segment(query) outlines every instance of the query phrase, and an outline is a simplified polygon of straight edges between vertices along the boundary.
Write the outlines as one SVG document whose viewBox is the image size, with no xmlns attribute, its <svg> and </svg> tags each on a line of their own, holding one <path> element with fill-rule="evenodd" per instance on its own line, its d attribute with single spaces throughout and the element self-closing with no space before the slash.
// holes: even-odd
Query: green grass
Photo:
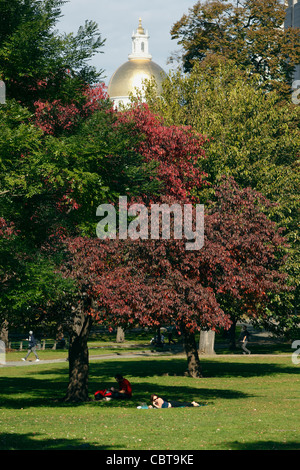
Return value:
<svg viewBox="0 0 300 470">
<path fill-rule="evenodd" d="M 113 377 L 116 372 L 122 372 L 133 384 L 134 398 L 126 403 L 116 402 L 90 402 L 78 405 L 64 404 L 61 400 L 65 392 L 68 381 L 68 364 L 64 362 L 52 364 L 39 363 L 21 367 L 0 367 L 0 430 L 0 449 L 29 450 L 67 449 L 96 450 L 235 450 L 300 450 L 300 433 L 299 366 L 292 363 L 291 356 L 218 356 L 202 359 L 204 379 L 194 379 L 184 376 L 187 360 L 183 357 L 151 357 L 126 359 L 121 357 L 109 359 L 90 360 L 89 390 L 91 398 L 97 389 L 115 384 Z M 170 399 L 195 400 L 204 405 L 198 408 L 151 410 L 136 409 L 138 405 L 149 401 L 150 393 L 157 393 Z"/>
</svg>

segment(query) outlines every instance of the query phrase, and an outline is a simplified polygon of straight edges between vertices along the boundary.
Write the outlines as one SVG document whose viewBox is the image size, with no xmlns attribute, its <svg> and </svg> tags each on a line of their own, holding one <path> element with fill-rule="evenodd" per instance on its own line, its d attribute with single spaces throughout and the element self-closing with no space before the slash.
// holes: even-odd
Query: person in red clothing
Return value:
<svg viewBox="0 0 300 470">
<path fill-rule="evenodd" d="M 118 391 L 113 388 L 111 388 L 112 392 L 112 398 L 127 399 L 132 397 L 132 388 L 130 382 L 126 379 L 120 374 L 116 374 L 115 377 L 119 385 L 119 389 Z"/>
</svg>

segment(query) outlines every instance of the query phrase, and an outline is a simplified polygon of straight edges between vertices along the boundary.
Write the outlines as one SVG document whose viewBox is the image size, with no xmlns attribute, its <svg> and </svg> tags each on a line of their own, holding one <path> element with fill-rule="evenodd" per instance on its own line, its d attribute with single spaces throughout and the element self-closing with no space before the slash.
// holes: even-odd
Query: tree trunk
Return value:
<svg viewBox="0 0 300 470">
<path fill-rule="evenodd" d="M 117 327 L 116 341 L 117 343 L 121 343 L 125 341 L 125 332 L 122 327 Z"/>
<path fill-rule="evenodd" d="M 160 325 L 157 329 L 157 344 L 158 346 L 162 346 L 161 331 L 160 327 L 161 329 Z"/>
<path fill-rule="evenodd" d="M 87 343 L 92 322 L 92 317 L 84 313 L 81 304 L 75 314 L 73 326 L 70 333 L 69 348 L 69 382 L 65 399 L 65 401 L 74 402 L 79 402 L 88 401 L 88 386 L 89 358 Z"/>
<path fill-rule="evenodd" d="M 232 324 L 231 325 L 228 331 L 229 343 L 229 349 L 231 350 L 235 350 L 236 348 L 236 338 L 235 340 L 236 332 L 236 324 L 237 322 L 235 318 L 233 317 L 231 317 Z"/>
<path fill-rule="evenodd" d="M 213 355 L 215 354 L 214 347 L 215 335 L 215 331 L 211 330 L 206 331 L 201 329 L 200 333 L 199 346 L 199 353 L 205 355 Z"/>
<path fill-rule="evenodd" d="M 202 377 L 200 362 L 195 338 L 195 335 L 189 332 L 184 329 L 182 332 L 184 341 L 184 345 L 185 351 L 187 356 L 188 368 L 187 374 L 191 377 L 198 378 Z"/>
<path fill-rule="evenodd" d="M 2 323 L 0 331 L 0 340 L 4 343 L 6 348 L 8 348 L 8 321 L 6 320 Z"/>
</svg>

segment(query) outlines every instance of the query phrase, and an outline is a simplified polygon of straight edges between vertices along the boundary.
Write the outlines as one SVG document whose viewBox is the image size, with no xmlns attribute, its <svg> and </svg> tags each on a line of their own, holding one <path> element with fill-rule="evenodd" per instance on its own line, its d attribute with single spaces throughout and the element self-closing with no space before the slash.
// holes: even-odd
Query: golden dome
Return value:
<svg viewBox="0 0 300 470">
<path fill-rule="evenodd" d="M 142 88 L 143 81 L 154 79 L 158 88 L 158 92 L 162 92 L 162 88 L 161 84 L 165 77 L 165 72 L 160 66 L 151 60 L 147 59 L 130 59 L 118 68 L 111 78 L 108 87 L 108 93 L 110 98 L 121 97 L 128 97 L 130 93 L 135 94 L 136 92 L 136 88 Z"/>
<path fill-rule="evenodd" d="M 162 90 L 162 83 L 166 76 L 165 72 L 159 65 L 152 61 L 152 57 L 149 51 L 149 36 L 147 31 L 145 32 L 140 18 L 137 30 L 132 35 L 132 52 L 128 56 L 128 61 L 126 62 L 117 69 L 111 78 L 108 87 L 108 94 L 113 101 L 117 104 L 122 102 L 124 104 L 129 102 L 129 95 L 131 94 L 135 95 L 137 89 L 142 89 L 144 81 L 154 79 L 156 83 L 159 95 Z"/>
</svg>

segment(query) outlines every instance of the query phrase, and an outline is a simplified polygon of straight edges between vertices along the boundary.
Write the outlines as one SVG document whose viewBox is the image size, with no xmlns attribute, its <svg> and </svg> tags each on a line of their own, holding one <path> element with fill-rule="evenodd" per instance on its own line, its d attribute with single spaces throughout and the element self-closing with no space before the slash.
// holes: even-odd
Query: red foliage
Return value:
<svg viewBox="0 0 300 470">
<path fill-rule="evenodd" d="M 96 87 L 87 87 L 85 91 L 83 91 L 80 102 L 63 103 L 61 99 L 52 101 L 53 102 L 39 100 L 34 103 L 35 109 L 35 124 L 43 130 L 47 134 L 53 135 L 58 131 L 69 131 L 74 129 L 80 120 L 80 119 L 89 117 L 94 112 L 101 107 L 101 101 L 108 99 L 105 85 L 101 83 Z"/>
<path fill-rule="evenodd" d="M 201 159 L 205 158 L 205 154 L 203 146 L 207 139 L 188 126 L 168 126 L 164 125 L 160 117 L 152 113 L 146 104 L 134 106 L 119 116 L 119 122 L 133 122 L 135 127 L 135 132 L 144 135 L 143 139 L 138 150 L 142 155 L 146 162 L 154 161 L 158 163 L 157 174 L 158 179 L 164 183 L 164 194 L 183 203 L 189 201 L 196 201 L 195 194 L 205 184 L 205 178 L 206 174 L 201 170 Z"/>
<path fill-rule="evenodd" d="M 245 311 L 256 314 L 258 302 L 262 307 L 267 301 L 267 293 L 285 289 L 285 276 L 278 271 L 283 260 L 282 248 L 286 243 L 274 224 L 262 212 L 260 205 L 268 203 L 263 197 L 250 189 L 239 189 L 232 179 L 223 183 L 216 191 L 216 199 L 205 215 L 205 246 L 199 251 L 186 251 L 184 240 L 112 240 L 104 241 L 80 238 L 67 241 L 67 247 L 72 256 L 63 268 L 64 274 L 76 279 L 82 291 L 97 301 L 99 310 L 90 312 L 99 322 L 106 322 L 112 326 L 117 324 L 125 326 L 136 324 L 151 326 L 169 323 L 193 332 L 201 327 L 214 328 L 230 326 L 230 320 L 227 314 L 221 309 L 217 299 L 220 294 L 228 296 L 233 299 L 243 299 Z"/>
<path fill-rule="evenodd" d="M 0 217 L 0 240 L 3 239 L 10 239 L 14 234 L 15 236 L 17 232 L 15 228 L 14 223 L 10 222 L 9 223 L 2 217 Z"/>
<path fill-rule="evenodd" d="M 221 295 L 242 301 L 246 312 L 256 314 L 258 303 L 262 306 L 267 302 L 269 292 L 285 289 L 285 278 L 280 272 L 280 267 L 283 262 L 282 247 L 286 242 L 276 227 L 264 214 L 262 208 L 270 203 L 250 188 L 240 189 L 233 180 L 225 180 L 220 186 L 215 188 L 215 200 L 205 212 L 205 241 L 202 250 L 186 251 L 185 240 L 115 240 L 101 241 L 97 239 L 77 238 L 64 240 L 69 257 L 61 269 L 64 275 L 75 279 L 82 293 L 97 301 L 98 308 L 89 312 L 96 320 L 113 326 L 117 324 L 125 326 L 137 324 L 151 326 L 168 323 L 192 332 L 201 327 L 214 328 L 230 326 L 230 319 L 220 306 L 218 300 Z M 198 161 L 205 157 L 203 147 L 205 139 L 187 127 L 165 126 L 157 116 L 150 112 L 147 106 L 143 105 L 118 114 L 116 123 L 131 123 L 132 132 L 144 135 L 138 150 L 147 162 L 157 161 L 157 178 L 164 183 L 164 193 L 151 202 L 163 201 L 166 197 L 169 203 L 178 202 L 183 203 L 198 202 L 197 195 L 205 182 Z M 90 113 L 97 106 L 97 100 L 91 99 L 84 112 Z M 63 201 L 61 209 L 67 206 L 76 202 L 72 200 Z M 146 205 L 150 208 L 151 201 L 145 200 Z"/>
</svg>

